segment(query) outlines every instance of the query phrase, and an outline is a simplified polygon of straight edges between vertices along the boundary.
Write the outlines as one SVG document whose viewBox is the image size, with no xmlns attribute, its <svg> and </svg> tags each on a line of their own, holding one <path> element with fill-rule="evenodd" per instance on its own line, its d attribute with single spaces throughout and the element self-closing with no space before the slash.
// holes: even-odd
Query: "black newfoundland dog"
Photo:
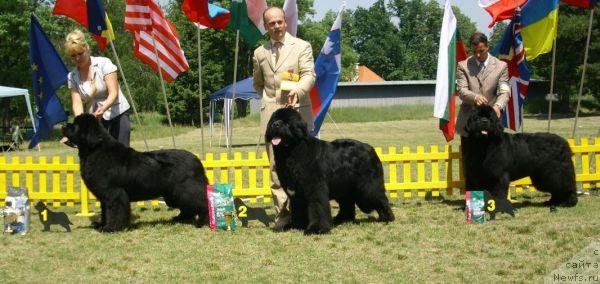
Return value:
<svg viewBox="0 0 600 284">
<path fill-rule="evenodd" d="M 303 230 L 307 234 L 320 234 L 329 232 L 334 224 L 355 220 L 355 204 L 366 214 L 376 209 L 379 217 L 377 221 L 390 222 L 395 219 L 385 192 L 382 164 L 375 151 L 371 146 L 354 140 L 344 139 L 328 142 L 317 139 L 309 134 L 306 124 L 297 112 L 287 107 L 274 112 L 268 124 L 264 140 L 273 144 L 276 171 L 282 185 L 291 200 L 292 227 Z M 331 198 L 336 201 L 340 208 L 336 217 L 332 219 L 330 204 Z"/>
<path fill-rule="evenodd" d="M 92 114 L 83 114 L 76 117 L 73 122 L 63 127 L 62 132 L 65 137 L 60 141 L 77 147 L 79 152 L 81 176 L 86 185 L 101 203 L 101 221 L 93 224 L 99 231 L 107 232 L 120 231 L 126 228 L 129 224 L 131 215 L 130 202 L 148 200 L 163 197 L 165 202 L 169 207 L 178 208 L 181 213 L 174 220 L 184 222 L 195 222 L 195 216 L 199 216 L 198 225 L 208 224 L 208 215 L 206 189 L 208 182 L 202 163 L 196 156 L 189 152 L 182 150 L 162 150 L 146 152 L 139 152 L 123 145 L 110 136 L 97 119 Z"/>
<path fill-rule="evenodd" d="M 466 180 L 466 186 L 468 190 L 488 190 L 495 196 L 506 197 L 510 182 L 529 176 L 537 189 L 551 194 L 551 199 L 545 203 L 551 206 L 576 206 L 577 198 L 574 167 L 572 161 L 572 152 L 566 140 L 554 134 L 546 133 L 524 133 L 512 134 L 504 133 L 504 129 L 492 106 L 480 106 L 473 110 L 465 126 L 468 137 L 462 139 L 462 146 Z"/>
</svg>

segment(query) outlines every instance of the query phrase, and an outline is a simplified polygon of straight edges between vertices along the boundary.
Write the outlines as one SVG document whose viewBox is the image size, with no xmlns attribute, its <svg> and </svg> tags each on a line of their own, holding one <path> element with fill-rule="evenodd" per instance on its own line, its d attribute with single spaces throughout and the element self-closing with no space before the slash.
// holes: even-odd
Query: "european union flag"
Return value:
<svg viewBox="0 0 600 284">
<path fill-rule="evenodd" d="M 68 120 L 67 116 L 60 101 L 56 95 L 56 90 L 66 82 L 68 71 L 66 67 L 35 16 L 32 13 L 29 37 L 30 43 L 30 58 L 32 73 L 34 96 L 38 109 L 36 114 L 35 121 L 37 131 L 33 136 L 29 145 L 30 149 L 36 146 L 42 138 L 48 137 L 56 123 Z"/>
</svg>

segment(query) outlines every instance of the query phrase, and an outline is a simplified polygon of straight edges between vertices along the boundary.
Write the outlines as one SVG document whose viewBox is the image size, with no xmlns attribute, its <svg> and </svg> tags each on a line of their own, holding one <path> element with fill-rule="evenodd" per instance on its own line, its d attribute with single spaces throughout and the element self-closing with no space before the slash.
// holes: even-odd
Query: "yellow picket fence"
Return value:
<svg viewBox="0 0 600 284">
<path fill-rule="evenodd" d="M 450 195 L 464 187 L 464 180 L 461 167 L 461 154 L 459 149 L 447 145 L 441 149 L 437 146 L 431 146 L 427 149 L 423 146 L 417 146 L 415 150 L 408 147 L 389 147 L 385 152 L 380 148 L 375 148 L 384 166 L 386 189 L 392 199 L 401 198 L 424 197 L 429 194 L 434 197 L 439 196 L 441 192 Z M 31 200 L 43 200 L 55 207 L 80 205 L 82 215 L 89 215 L 91 206 L 99 206 L 82 181 L 79 174 L 79 165 L 73 157 L 40 157 L 35 160 L 31 157 L 14 157 L 10 159 L 0 155 L 0 206 L 6 195 L 7 185 L 27 187 Z M 235 196 L 249 198 L 251 202 L 263 201 L 269 203 L 271 194 L 269 187 L 270 176 L 268 160 L 264 151 L 258 158 L 255 152 L 241 153 L 237 152 L 231 157 L 222 152 L 217 158 L 211 153 L 206 154 L 203 161 L 210 182 L 233 183 Z M 574 154 L 573 158 L 577 171 L 576 179 L 583 189 L 600 186 L 600 138 L 582 139 L 577 144 L 569 140 Z M 533 191 L 533 187 L 529 186 L 531 182 L 528 177 L 512 183 L 514 193 L 521 193 L 525 189 Z M 157 200 L 148 202 L 138 202 L 139 205 L 159 205 Z"/>
</svg>

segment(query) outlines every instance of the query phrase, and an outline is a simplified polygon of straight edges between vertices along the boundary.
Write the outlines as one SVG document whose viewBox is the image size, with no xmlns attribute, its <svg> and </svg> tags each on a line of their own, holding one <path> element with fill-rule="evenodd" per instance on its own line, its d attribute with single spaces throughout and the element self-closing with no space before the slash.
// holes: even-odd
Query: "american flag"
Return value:
<svg viewBox="0 0 600 284">
<path fill-rule="evenodd" d="M 190 68 L 180 45 L 175 27 L 166 19 L 156 0 L 126 0 L 126 8 L 124 28 L 131 31 L 134 41 L 134 54 L 153 69 L 158 72 L 157 61 L 160 62 L 160 66 L 164 79 L 168 82 L 172 82 L 179 74 L 184 72 Z M 158 55 L 158 61 L 154 51 L 153 35 Z"/>
<path fill-rule="evenodd" d="M 521 16 L 518 8 L 510 24 L 507 28 L 501 40 L 491 53 L 503 61 L 507 62 L 510 80 L 511 90 L 512 94 L 506 107 L 507 108 L 503 114 L 502 120 L 504 126 L 516 131 L 521 129 L 523 110 L 523 106 L 527 93 L 531 74 L 527 64 L 521 33 Z"/>
</svg>

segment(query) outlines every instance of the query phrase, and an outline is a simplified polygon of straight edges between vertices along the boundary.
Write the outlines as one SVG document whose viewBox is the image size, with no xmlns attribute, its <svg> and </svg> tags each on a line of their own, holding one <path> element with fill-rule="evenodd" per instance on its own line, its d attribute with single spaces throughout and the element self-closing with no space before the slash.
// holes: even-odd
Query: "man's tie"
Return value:
<svg viewBox="0 0 600 284">
<path fill-rule="evenodd" d="M 277 65 L 280 55 L 281 42 L 275 42 L 274 46 L 275 50 L 275 62 Z"/>
</svg>

